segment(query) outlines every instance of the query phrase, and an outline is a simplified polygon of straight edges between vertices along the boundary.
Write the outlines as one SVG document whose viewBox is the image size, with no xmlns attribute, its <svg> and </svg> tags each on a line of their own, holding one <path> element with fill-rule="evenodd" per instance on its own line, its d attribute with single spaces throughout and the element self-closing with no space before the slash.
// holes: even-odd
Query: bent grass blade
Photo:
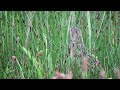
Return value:
<svg viewBox="0 0 120 90">
<path fill-rule="evenodd" d="M 40 65 L 39 64 L 37 61 L 30 53 L 25 47 L 22 47 L 22 48 L 26 54 L 27 56 L 28 54 L 29 59 L 33 61 L 33 65 L 34 65 L 38 73 L 38 77 L 39 79 L 43 79 L 43 76 Z"/>
</svg>

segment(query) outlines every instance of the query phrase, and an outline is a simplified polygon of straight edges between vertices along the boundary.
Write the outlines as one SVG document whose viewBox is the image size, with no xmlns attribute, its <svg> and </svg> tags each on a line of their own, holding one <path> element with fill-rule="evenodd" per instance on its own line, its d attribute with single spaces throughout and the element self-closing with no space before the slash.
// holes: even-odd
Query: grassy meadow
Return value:
<svg viewBox="0 0 120 90">
<path fill-rule="evenodd" d="M 86 77 L 81 73 L 83 73 L 81 69 L 82 65 L 81 60 L 79 57 L 78 60 L 72 60 L 70 57 L 69 52 L 69 48 L 68 48 L 70 40 L 70 32 L 71 27 L 76 27 L 80 29 L 82 33 L 85 46 L 89 51 L 89 53 L 94 54 L 99 60 L 101 65 L 105 72 L 106 78 L 112 78 L 112 79 L 116 78 L 114 70 L 115 66 L 120 68 L 120 12 L 116 11 L 29 11 L 0 11 L 0 78 L 3 79 L 12 79 L 10 78 L 17 79 L 50 79 L 55 76 L 56 69 L 57 70 L 61 70 L 59 71 L 66 74 L 72 71 L 73 73 L 73 79 L 99 79 L 99 75 L 100 69 L 98 71 L 97 66 L 95 66 L 95 70 L 93 74 L 90 69 L 90 71 L 86 72 Z M 120 72 L 119 70 L 119 74 L 120 76 Z"/>
</svg>

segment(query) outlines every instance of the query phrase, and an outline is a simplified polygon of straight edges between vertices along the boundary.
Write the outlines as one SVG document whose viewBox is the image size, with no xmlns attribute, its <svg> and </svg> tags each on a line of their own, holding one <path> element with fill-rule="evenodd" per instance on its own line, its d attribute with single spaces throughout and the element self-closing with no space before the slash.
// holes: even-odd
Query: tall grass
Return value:
<svg viewBox="0 0 120 90">
<path fill-rule="evenodd" d="M 113 70 L 116 65 L 119 66 L 120 64 L 120 26 L 119 28 L 120 22 L 120 13 L 117 11 L 82 11 L 36 11 L 32 12 L 18 11 L 1 11 L 0 14 L 0 74 L 0 78 L 26 78 L 24 79 L 39 78 L 41 79 L 46 78 L 52 78 L 55 74 L 56 70 L 60 69 L 60 72 L 67 73 L 68 73 L 72 70 L 73 74 L 73 78 L 83 78 L 81 70 L 82 66 L 81 59 L 76 60 L 72 60 L 69 54 L 70 30 L 70 28 L 75 27 L 79 28 L 81 31 L 83 35 L 83 39 L 86 47 L 89 51 L 90 54 L 95 54 L 93 55 L 97 56 L 100 61 L 101 65 L 104 69 L 106 73 L 106 77 L 115 78 L 115 74 L 114 74 Z M 95 69 L 95 73 L 94 75 L 91 71 L 87 72 L 86 78 L 99 78 L 99 71 L 96 65 Z M 16 57 L 19 63 L 19 64 L 13 62 L 15 61 L 11 59 L 12 55 Z M 42 50 L 42 54 L 38 55 L 37 53 L 41 52 Z"/>
</svg>

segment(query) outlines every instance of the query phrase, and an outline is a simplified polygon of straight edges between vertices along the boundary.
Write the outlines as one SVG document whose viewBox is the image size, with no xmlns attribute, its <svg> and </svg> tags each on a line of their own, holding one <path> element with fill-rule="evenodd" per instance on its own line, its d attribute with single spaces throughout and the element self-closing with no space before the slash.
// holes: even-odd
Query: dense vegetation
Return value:
<svg viewBox="0 0 120 90">
<path fill-rule="evenodd" d="M 33 12 L 13 11 L 1 11 L 0 14 L 0 78 L 18 78 L 26 78 L 24 79 L 34 78 L 38 79 L 39 78 L 43 79 L 44 78 L 51 78 L 55 76 L 55 72 L 58 68 L 61 72 L 65 73 L 69 73 L 71 70 L 73 73 L 73 78 L 83 78 L 80 59 L 78 60 L 74 60 L 72 63 L 68 52 L 69 40 L 70 38 L 69 31 L 71 27 L 76 27 L 80 29 L 83 35 L 83 39 L 86 47 L 89 51 L 89 52 L 95 54 L 93 55 L 97 56 L 103 69 L 104 69 L 106 74 L 106 78 L 115 78 L 114 69 L 114 67 L 118 66 L 119 68 L 120 64 L 120 12 L 114 11 L 98 11 L 100 12 L 92 11 L 89 12 L 85 11 L 50 11 L 37 11 Z M 93 78 L 98 79 L 99 77 L 99 70 L 95 68 L 95 72 L 94 75 L 91 71 L 87 72 L 87 77 L 84 78 L 89 78 L 91 79 Z M 87 36 L 90 35 L 89 37 Z"/>
</svg>

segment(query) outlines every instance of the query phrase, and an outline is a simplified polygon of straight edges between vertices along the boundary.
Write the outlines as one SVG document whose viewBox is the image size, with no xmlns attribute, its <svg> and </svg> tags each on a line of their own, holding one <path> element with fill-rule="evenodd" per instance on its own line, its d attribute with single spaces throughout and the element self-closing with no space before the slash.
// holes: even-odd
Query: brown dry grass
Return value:
<svg viewBox="0 0 120 90">
<path fill-rule="evenodd" d="M 69 74 L 70 75 L 67 75 L 63 73 L 60 73 L 57 69 L 56 73 L 56 77 L 55 75 L 52 79 L 72 79 L 72 75 L 73 77 L 72 72 L 71 70 Z"/>
</svg>

